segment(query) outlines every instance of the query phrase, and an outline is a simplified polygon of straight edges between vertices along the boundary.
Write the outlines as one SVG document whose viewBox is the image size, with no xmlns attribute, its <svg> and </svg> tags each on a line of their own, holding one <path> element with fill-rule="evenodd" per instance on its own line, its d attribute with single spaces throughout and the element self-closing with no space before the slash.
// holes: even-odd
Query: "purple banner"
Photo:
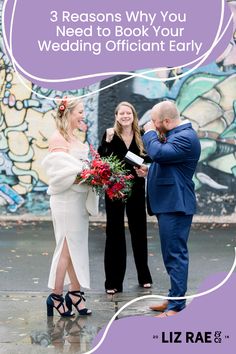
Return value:
<svg viewBox="0 0 236 354">
<path fill-rule="evenodd" d="M 234 354 L 236 346 L 235 323 L 236 310 L 234 304 L 231 307 L 230 304 L 236 296 L 236 277 L 235 272 L 223 286 L 208 294 L 195 299 L 186 308 L 178 314 L 170 317 L 160 318 L 149 317 L 149 316 L 130 317 L 114 321 L 111 326 L 104 341 L 96 351 L 96 354 L 111 354 L 130 353 L 141 354 L 145 353 L 152 354 L 160 353 L 165 354 L 186 354 L 206 354 L 210 353 L 219 354 Z M 202 291 L 215 287 L 226 277 L 226 274 L 218 274 L 210 278 L 203 284 Z M 102 334 L 101 332 L 96 339 L 96 345 L 101 338 Z"/>
<path fill-rule="evenodd" d="M 112 75 L 148 68 L 182 66 L 196 60 L 190 66 L 205 64 L 217 58 L 224 50 L 229 42 L 232 32 L 232 23 L 220 38 L 229 20 L 231 13 L 226 2 L 219 0 L 208 0 L 201 4 L 195 1 L 183 0 L 171 0 L 151 1 L 137 0 L 110 2 L 104 0 L 98 1 L 84 1 L 72 0 L 64 1 L 52 0 L 48 1 L 16 0 L 8 0 L 4 2 L 3 23 L 5 46 L 12 61 L 19 72 L 31 81 L 45 87 L 63 90 L 83 87 Z"/>
</svg>

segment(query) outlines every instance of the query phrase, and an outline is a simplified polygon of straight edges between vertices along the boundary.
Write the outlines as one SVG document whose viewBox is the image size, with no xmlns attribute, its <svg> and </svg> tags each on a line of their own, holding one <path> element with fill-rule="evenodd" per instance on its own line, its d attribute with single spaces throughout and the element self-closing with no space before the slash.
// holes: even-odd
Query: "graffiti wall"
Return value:
<svg viewBox="0 0 236 354">
<path fill-rule="evenodd" d="M 136 77 L 122 82 L 105 90 L 87 97 L 84 101 L 88 128 L 86 136 L 81 135 L 81 139 L 85 139 L 97 147 L 104 131 L 114 123 L 114 107 L 122 100 L 130 101 L 137 108 L 141 126 L 150 119 L 150 110 L 154 104 L 166 99 L 174 100 L 179 107 L 182 117 L 189 119 L 198 133 L 201 143 L 202 153 L 194 179 L 198 201 L 198 213 L 208 215 L 228 215 L 235 212 L 236 200 L 236 46 L 236 31 L 227 49 L 217 61 L 199 69 L 179 79 L 178 75 L 183 73 L 185 69 L 158 71 L 152 73 L 153 77 L 169 78 L 174 77 L 169 81 L 152 81 Z M 0 41 L 0 208 L 1 214 L 18 214 L 33 213 L 39 215 L 47 214 L 49 207 L 47 192 L 47 179 L 40 163 L 47 152 L 48 140 L 55 128 L 55 114 L 56 104 L 53 98 L 61 97 L 66 94 L 79 95 L 94 91 L 107 85 L 120 81 L 124 77 L 117 76 L 103 81 L 80 90 L 62 92 L 45 89 L 35 85 L 18 76 L 4 52 L 3 45 Z M 229 1 L 233 12 L 236 17 L 236 1 Z M 38 94 L 42 94 L 43 98 L 39 98 Z M 25 86 L 30 86 L 31 91 Z M 2 2 L 0 1 L 0 13 Z"/>
</svg>

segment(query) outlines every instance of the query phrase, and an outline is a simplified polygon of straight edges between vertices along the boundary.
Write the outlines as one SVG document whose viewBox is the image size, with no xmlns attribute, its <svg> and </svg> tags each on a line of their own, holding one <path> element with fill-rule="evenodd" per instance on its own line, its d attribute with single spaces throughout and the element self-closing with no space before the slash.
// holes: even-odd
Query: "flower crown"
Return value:
<svg viewBox="0 0 236 354">
<path fill-rule="evenodd" d="M 65 96 L 62 100 L 59 106 L 59 111 L 61 115 L 63 114 L 67 107 L 68 102 L 67 100 L 67 96 Z"/>
</svg>

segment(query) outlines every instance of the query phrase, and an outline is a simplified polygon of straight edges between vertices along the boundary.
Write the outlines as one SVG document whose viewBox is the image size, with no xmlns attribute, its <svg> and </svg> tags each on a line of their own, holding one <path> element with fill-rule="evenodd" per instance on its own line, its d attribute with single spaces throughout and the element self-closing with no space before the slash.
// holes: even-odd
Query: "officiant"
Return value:
<svg viewBox="0 0 236 354">
<path fill-rule="evenodd" d="M 138 177 L 132 165 L 124 160 L 127 152 L 131 152 L 148 162 L 149 159 L 145 153 L 138 122 L 137 113 L 133 105 L 127 102 L 120 102 L 115 110 L 115 121 L 113 127 L 106 129 L 102 139 L 101 144 L 98 149 L 99 154 L 103 157 L 113 155 L 118 157 L 120 161 L 124 162 L 126 169 L 130 171 L 134 176 L 132 189 L 132 193 L 126 202 L 119 200 L 111 200 L 105 195 L 105 206 L 107 219 L 106 226 L 106 237 L 104 263 L 105 271 L 105 287 L 106 293 L 112 295 L 123 290 L 123 284 L 126 268 L 126 249 L 125 230 L 124 219 L 126 210 L 134 258 L 137 272 L 138 284 L 144 288 L 151 288 L 152 280 L 148 265 L 147 238 L 146 210 L 145 205 L 145 179 Z"/>
</svg>

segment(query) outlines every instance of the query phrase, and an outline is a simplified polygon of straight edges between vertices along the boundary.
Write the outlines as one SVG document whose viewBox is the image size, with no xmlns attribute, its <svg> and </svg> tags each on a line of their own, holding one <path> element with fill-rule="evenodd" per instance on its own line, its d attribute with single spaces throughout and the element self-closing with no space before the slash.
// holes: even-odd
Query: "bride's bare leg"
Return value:
<svg viewBox="0 0 236 354">
<path fill-rule="evenodd" d="M 80 284 L 78 280 L 72 263 L 71 259 L 70 257 L 69 263 L 67 269 L 68 274 L 71 282 L 69 288 L 70 291 L 73 291 L 80 290 Z"/>
<path fill-rule="evenodd" d="M 56 272 L 55 287 L 53 290 L 53 292 L 60 294 L 63 292 L 64 281 L 66 273 L 70 260 L 70 256 L 68 247 L 66 239 L 65 238 L 61 253 L 58 263 Z"/>
<path fill-rule="evenodd" d="M 70 256 L 68 247 L 66 239 L 65 238 L 63 245 L 56 272 L 55 287 L 52 291 L 54 293 L 59 295 L 63 293 L 63 291 L 64 281 L 67 269 L 70 262 Z M 56 307 L 59 303 L 60 302 L 55 301 L 54 302 Z M 65 311 L 67 311 L 66 305 L 65 307 Z"/>
<path fill-rule="evenodd" d="M 67 270 L 69 277 L 71 282 L 69 287 L 69 291 L 80 291 L 80 284 L 76 275 L 71 259 L 70 260 Z M 73 303 L 76 303 L 78 300 L 78 296 L 73 296 L 72 294 L 68 295 L 70 296 Z M 85 308 L 85 306 L 84 301 L 80 301 L 82 302 L 78 305 L 78 307 L 80 310 L 84 308 Z"/>
<path fill-rule="evenodd" d="M 70 282 L 69 291 L 80 291 L 80 284 L 77 278 L 71 259 L 67 242 L 65 238 L 64 242 L 59 261 L 57 267 L 56 274 L 55 287 L 52 291 L 57 294 L 62 294 L 63 292 L 64 279 L 67 271 L 70 279 Z M 74 304 L 78 301 L 78 297 L 70 294 L 71 299 Z M 84 301 L 80 301 L 82 302 L 78 305 L 79 309 L 83 309 L 85 306 Z M 60 303 L 55 301 L 54 301 L 55 305 L 55 306 Z M 67 312 L 67 309 L 65 305 L 65 309 Z"/>
</svg>

